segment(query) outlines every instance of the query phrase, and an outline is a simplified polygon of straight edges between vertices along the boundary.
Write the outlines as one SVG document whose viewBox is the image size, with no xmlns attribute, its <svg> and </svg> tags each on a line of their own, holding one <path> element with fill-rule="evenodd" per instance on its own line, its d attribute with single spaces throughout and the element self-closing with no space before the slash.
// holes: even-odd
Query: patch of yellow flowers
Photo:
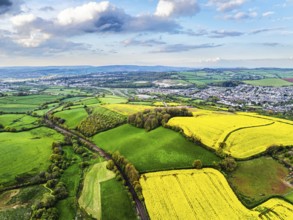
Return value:
<svg viewBox="0 0 293 220">
<path fill-rule="evenodd" d="M 187 136 L 200 140 L 203 144 L 216 150 L 218 149 L 221 143 L 225 142 L 224 152 L 238 158 L 245 158 L 262 152 L 272 145 L 293 145 L 293 122 L 291 121 L 253 114 L 245 113 L 238 113 L 234 114 L 225 112 L 216 112 L 205 110 L 193 111 L 194 117 L 176 117 L 169 120 L 168 125 L 173 126 L 180 127 Z"/>
<path fill-rule="evenodd" d="M 259 215 L 265 215 L 271 217 L 267 219 L 277 219 L 277 215 L 287 217 L 283 219 L 293 219 L 292 205 L 281 200 L 273 199 L 261 205 L 261 209 L 250 210 L 243 206 L 234 193 L 223 175 L 217 170 L 209 168 L 199 170 L 176 170 L 159 172 L 143 174 L 140 180 L 147 209 L 152 220 L 194 219 L 209 220 L 215 219 L 219 220 L 250 219 L 261 219 Z M 268 213 L 262 213 L 271 207 L 276 212 Z"/>
<path fill-rule="evenodd" d="M 141 105 L 123 104 L 108 104 L 103 106 L 104 107 L 108 109 L 116 112 L 128 116 L 126 115 L 136 114 L 134 113 L 140 112 L 146 109 L 150 109 L 155 107 L 151 106 Z"/>
</svg>

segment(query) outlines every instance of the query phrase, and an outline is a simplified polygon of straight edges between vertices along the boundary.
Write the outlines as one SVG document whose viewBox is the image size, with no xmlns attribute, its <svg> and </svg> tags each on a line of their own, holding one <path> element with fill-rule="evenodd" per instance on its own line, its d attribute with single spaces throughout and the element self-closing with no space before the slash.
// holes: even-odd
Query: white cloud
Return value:
<svg viewBox="0 0 293 220">
<path fill-rule="evenodd" d="M 52 36 L 48 35 L 50 34 L 44 33 L 40 30 L 31 30 L 29 34 L 24 36 L 21 36 L 14 41 L 21 45 L 25 47 L 37 47 L 42 43 L 48 40 Z"/>
<path fill-rule="evenodd" d="M 173 17 L 180 16 L 192 16 L 199 12 L 199 5 L 198 5 L 196 0 L 159 0 L 155 13 L 156 16 L 164 17 L 168 17 L 175 16 Z"/>
<path fill-rule="evenodd" d="M 10 19 L 13 25 L 16 26 L 22 26 L 29 23 L 34 22 L 32 21 L 36 20 L 36 16 L 32 14 L 22 14 L 15 16 Z"/>
<path fill-rule="evenodd" d="M 110 10 L 114 11 L 116 9 L 107 1 L 96 3 L 98 2 L 90 2 L 86 4 L 73 8 L 68 8 L 60 12 L 57 18 L 59 23 L 62 25 L 78 24 L 81 23 L 95 19 L 100 14 L 106 11 Z"/>
<path fill-rule="evenodd" d="M 224 18 L 226 19 L 233 20 L 239 20 L 248 19 L 255 18 L 259 15 L 258 14 L 256 11 L 249 11 L 247 12 L 239 11 L 237 12 L 236 12 L 233 14 L 226 15 Z"/>
<path fill-rule="evenodd" d="M 243 5 L 246 1 L 247 0 L 209 0 L 208 5 L 211 6 L 216 6 L 218 11 L 224 12 L 226 11 L 230 11 Z"/>
<path fill-rule="evenodd" d="M 262 14 L 263 17 L 268 17 L 276 13 L 272 11 L 268 11 L 263 13 Z"/>
</svg>

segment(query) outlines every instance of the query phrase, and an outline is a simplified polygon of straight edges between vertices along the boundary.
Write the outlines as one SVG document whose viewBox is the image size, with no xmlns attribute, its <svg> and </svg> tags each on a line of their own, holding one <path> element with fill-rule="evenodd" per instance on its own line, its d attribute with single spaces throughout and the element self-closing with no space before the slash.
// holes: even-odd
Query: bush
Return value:
<svg viewBox="0 0 293 220">
<path fill-rule="evenodd" d="M 201 169 L 202 168 L 202 164 L 201 160 L 195 160 L 192 165 L 194 165 L 192 166 L 196 169 Z"/>
</svg>

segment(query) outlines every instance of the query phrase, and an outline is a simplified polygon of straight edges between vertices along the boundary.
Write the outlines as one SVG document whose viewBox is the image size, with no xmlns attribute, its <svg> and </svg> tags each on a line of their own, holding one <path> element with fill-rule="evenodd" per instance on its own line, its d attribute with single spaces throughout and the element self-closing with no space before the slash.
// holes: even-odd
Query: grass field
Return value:
<svg viewBox="0 0 293 220">
<path fill-rule="evenodd" d="M 128 101 L 127 99 L 122 97 L 110 95 L 106 95 L 105 97 L 100 97 L 99 100 L 101 103 L 106 104 L 114 104 L 123 103 L 127 103 Z"/>
<path fill-rule="evenodd" d="M 53 141 L 61 140 L 62 136 L 53 130 L 43 127 L 24 132 L 14 133 L 4 132 L 0 133 L 0 139 L 1 143 L 0 148 L 0 185 L 7 182 L 14 182 L 15 176 L 25 173 L 37 173 L 41 171 L 47 170 L 50 163 L 49 158 L 52 152 L 51 145 Z"/>
<path fill-rule="evenodd" d="M 293 84 L 293 83 L 291 83 L 282 79 L 274 78 L 265 78 L 267 79 L 256 80 L 252 80 L 244 81 L 244 83 L 249 84 L 256 86 L 271 86 L 275 87 L 286 86 L 292 86 Z"/>
<path fill-rule="evenodd" d="M 122 184 L 123 183 L 119 182 L 115 179 L 110 179 L 112 180 L 105 181 L 100 184 L 101 189 L 102 209 L 102 220 L 109 220 L 107 219 L 116 220 L 137 220 L 138 218 L 136 214 L 136 212 L 132 203 L 131 200 L 128 195 L 128 192 Z"/>
<path fill-rule="evenodd" d="M 59 220 L 63 220 L 74 219 L 76 215 L 77 209 L 77 198 L 76 198 L 80 181 L 81 181 L 81 176 L 82 172 L 81 168 L 79 164 L 82 160 L 81 159 L 78 155 L 74 154 L 72 147 L 63 147 L 66 157 L 67 158 L 71 160 L 72 160 L 74 157 L 76 162 L 66 169 L 62 175 L 60 179 L 61 182 L 65 183 L 67 190 L 69 194 L 67 198 L 58 202 L 57 206 L 59 213 Z"/>
<path fill-rule="evenodd" d="M 17 130 L 19 130 L 23 128 L 32 128 L 37 126 L 38 124 L 37 120 L 39 119 L 28 115 L 22 114 L 3 114 L 5 115 L 0 115 L 0 124 L 2 124 L 5 128 L 10 127 L 8 128 L 13 128 Z"/>
<path fill-rule="evenodd" d="M 274 195 L 284 195 L 293 190 L 285 181 L 286 176 L 289 174 L 289 170 L 279 163 L 273 159 L 269 157 L 261 157 L 253 160 L 238 162 L 238 168 L 233 172 L 229 178 L 229 182 L 233 185 L 238 192 L 245 197 L 244 203 L 247 199 L 250 204 L 246 203 L 249 205 L 256 203 L 263 199 L 267 198 Z"/>
<path fill-rule="evenodd" d="M 88 98 L 84 98 L 79 100 L 73 103 L 76 105 L 91 105 L 100 103 L 101 102 L 97 99 L 99 98 L 93 97 L 86 97 Z"/>
<path fill-rule="evenodd" d="M 107 180 L 111 179 L 115 177 L 115 174 L 111 171 L 107 170 L 106 166 L 107 162 L 100 162 L 102 163 L 95 164 L 86 175 L 85 179 L 84 180 L 83 189 L 80 197 L 78 201 L 80 206 L 90 215 L 94 217 L 94 218 L 101 219 L 101 212 L 102 208 L 101 203 L 101 198 L 100 183 Z"/>
<path fill-rule="evenodd" d="M 58 112 L 54 114 L 54 115 L 63 119 L 65 119 L 65 125 L 69 127 L 68 128 L 72 129 L 76 128 L 77 125 L 88 116 L 88 114 L 84 108 L 76 108 L 78 109 L 63 110 L 65 111 Z"/>
<path fill-rule="evenodd" d="M 9 96 L 1 97 L 0 100 L 0 111 L 7 112 L 23 112 L 32 111 L 40 105 L 46 102 L 53 101 L 58 99 L 62 97 L 62 96 L 41 95 L 30 95 L 28 96 Z"/>
<path fill-rule="evenodd" d="M 54 95 L 83 95 L 87 93 L 80 90 L 81 89 L 65 88 L 61 87 L 59 88 L 49 88 L 43 91 L 43 93 Z"/>
<path fill-rule="evenodd" d="M 193 137 L 199 140 L 204 144 L 216 150 L 219 149 L 220 144 L 225 142 L 226 146 L 223 148 L 224 152 L 238 158 L 246 158 L 262 152 L 272 145 L 293 145 L 293 125 L 291 121 L 264 116 L 260 116 L 256 114 L 250 114 L 238 113 L 236 114 L 224 112 L 216 112 L 205 110 L 192 110 L 194 117 L 176 117 L 169 120 L 168 125 L 182 128 L 185 134 L 190 137 Z"/>
<path fill-rule="evenodd" d="M 128 159 L 141 172 L 145 172 L 149 171 L 191 167 L 192 163 L 195 159 L 201 159 L 204 165 L 212 165 L 214 160 L 218 162 L 219 158 L 209 151 L 188 141 L 180 134 L 174 131 L 161 127 L 160 127 L 147 133 L 144 129 L 137 128 L 127 124 L 114 129 L 98 134 L 93 137 L 93 141 L 99 146 L 108 151 L 118 151 Z"/>
<path fill-rule="evenodd" d="M 152 106 L 142 105 L 124 104 L 110 104 L 102 106 L 108 109 L 124 115 L 129 115 L 134 114 L 138 112 L 142 111 L 146 109 L 150 109 L 154 107 Z"/>
<path fill-rule="evenodd" d="M 293 219 L 293 205 L 277 199 L 270 200 L 254 210 L 250 210 L 244 207 L 235 195 L 225 178 L 219 171 L 208 168 L 200 170 L 175 170 L 143 174 L 140 180 L 143 190 L 143 194 L 148 211 L 151 219 L 166 219 L 170 220 L 175 219 L 227 219 L 231 220 L 238 219 L 261 219 L 258 215 L 265 215 L 269 219 Z M 273 211 L 267 209 L 273 207 Z"/>
</svg>

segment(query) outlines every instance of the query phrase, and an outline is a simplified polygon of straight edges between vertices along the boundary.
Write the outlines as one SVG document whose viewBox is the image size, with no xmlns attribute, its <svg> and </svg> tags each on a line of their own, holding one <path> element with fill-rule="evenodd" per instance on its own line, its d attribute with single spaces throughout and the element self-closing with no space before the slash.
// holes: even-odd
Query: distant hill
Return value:
<svg viewBox="0 0 293 220">
<path fill-rule="evenodd" d="M 62 75 L 87 74 L 101 72 L 141 72 L 139 71 L 149 72 L 175 71 L 188 70 L 192 68 L 182 67 L 156 66 L 148 66 L 126 65 L 111 65 L 109 66 L 59 66 L 37 67 L 0 67 L 0 79 L 11 78 L 25 79 L 26 78 L 36 78 L 55 75 Z"/>
</svg>

